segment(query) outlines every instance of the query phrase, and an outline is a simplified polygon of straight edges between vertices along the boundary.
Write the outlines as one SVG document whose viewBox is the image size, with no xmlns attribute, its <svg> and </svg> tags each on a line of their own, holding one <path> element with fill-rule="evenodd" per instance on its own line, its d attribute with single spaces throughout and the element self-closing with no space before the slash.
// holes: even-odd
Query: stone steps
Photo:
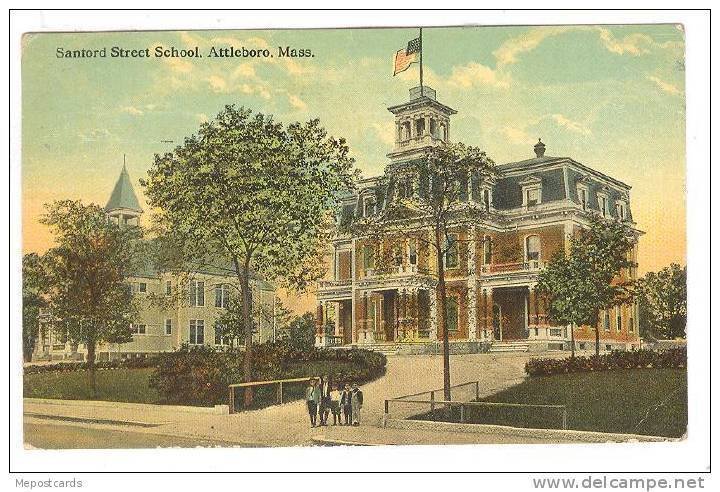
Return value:
<svg viewBox="0 0 720 492">
<path fill-rule="evenodd" d="M 490 347 L 489 352 L 493 353 L 506 352 L 529 352 L 529 343 L 525 341 L 512 341 L 510 342 L 493 342 Z"/>
</svg>

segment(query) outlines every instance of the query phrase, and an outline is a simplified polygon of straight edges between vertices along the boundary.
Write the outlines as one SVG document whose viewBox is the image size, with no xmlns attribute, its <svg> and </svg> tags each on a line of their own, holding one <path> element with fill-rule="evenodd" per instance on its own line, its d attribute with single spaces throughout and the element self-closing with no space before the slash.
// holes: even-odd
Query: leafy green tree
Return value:
<svg viewBox="0 0 720 492">
<path fill-rule="evenodd" d="M 300 316 L 296 316 L 289 324 L 285 337 L 290 346 L 299 350 L 309 350 L 314 346 L 315 338 L 315 317 L 313 313 L 308 312 Z"/>
<path fill-rule="evenodd" d="M 329 137 L 318 120 L 287 125 L 275 122 L 272 117 L 227 105 L 213 120 L 203 124 L 196 135 L 191 135 L 171 153 L 156 155 L 146 180 L 141 181 L 151 206 L 158 210 L 156 225 L 161 235 L 172 235 L 182 257 L 189 263 L 197 263 L 209 258 L 227 258 L 240 287 L 244 337 L 243 373 L 246 381 L 252 380 L 252 299 L 250 282 L 253 271 L 270 281 L 286 284 L 301 290 L 323 273 L 321 254 L 330 236 L 330 220 L 337 206 L 339 193 L 353 186 L 353 161 L 344 140 Z M 246 404 L 253 396 L 246 391 Z"/>
<path fill-rule="evenodd" d="M 561 251 L 556 254 L 540 274 L 537 286 L 538 294 L 545 297 L 548 302 L 550 318 L 556 322 L 566 325 L 587 325 L 595 327 L 595 350 L 598 355 L 600 350 L 599 326 L 598 322 L 600 311 L 629 301 L 632 295 L 632 287 L 629 281 L 621 281 L 619 275 L 622 269 L 636 266 L 628 257 L 636 242 L 635 233 L 625 224 L 619 221 L 593 216 L 589 228 L 582 230 L 571 238 L 569 252 Z M 574 331 L 571 326 L 571 350 L 574 357 Z"/>
<path fill-rule="evenodd" d="M 420 241 L 434 256 L 438 285 L 437 290 L 438 308 L 437 325 L 442 335 L 443 349 L 443 382 L 445 399 L 450 400 L 450 379 L 449 334 L 447 327 L 447 302 L 445 272 L 445 256 L 456 252 L 460 241 L 450 234 L 455 230 L 480 223 L 487 213 L 480 196 L 474 201 L 467 201 L 468 189 L 480 189 L 481 185 L 496 175 L 495 163 L 480 148 L 453 143 L 429 148 L 422 157 L 402 164 L 396 171 L 405 176 L 410 176 L 418 182 L 418 189 L 410 190 L 401 182 L 392 183 L 401 190 L 397 199 L 389 200 L 388 205 L 376 214 L 357 221 L 354 226 L 358 234 L 380 241 L 388 237 L 412 237 Z M 397 179 L 397 175 L 386 174 L 380 188 L 389 189 L 390 180 Z M 378 261 L 384 259 L 379 254 Z"/>
<path fill-rule="evenodd" d="M 47 307 L 47 302 L 43 296 L 44 278 L 44 272 L 42 264 L 42 259 L 37 253 L 30 253 L 23 256 L 22 265 L 22 277 L 23 283 L 22 287 L 23 339 L 23 358 L 26 362 L 31 360 L 36 341 L 39 334 L 39 318 L 41 309 Z"/>
<path fill-rule="evenodd" d="M 47 212 L 41 217 L 41 222 L 49 227 L 54 236 L 55 245 L 43 255 L 41 262 L 44 273 L 44 287 L 53 319 L 54 330 L 61 326 L 66 332 L 67 339 L 74 343 L 83 343 L 87 349 L 87 363 L 92 391 L 96 394 L 95 365 L 97 345 L 103 343 L 120 343 L 132 340 L 131 325 L 137 318 L 137 307 L 133 301 L 130 287 L 127 282 L 142 255 L 141 230 L 136 226 L 120 226 L 110 221 L 102 208 L 93 204 L 84 206 L 80 201 L 62 200 L 46 206 Z"/>
<path fill-rule="evenodd" d="M 637 281 L 637 291 L 640 314 L 640 327 L 642 336 L 654 339 L 673 339 L 686 337 L 687 310 L 687 268 L 674 263 L 657 272 L 649 272 L 643 277 Z"/>
</svg>

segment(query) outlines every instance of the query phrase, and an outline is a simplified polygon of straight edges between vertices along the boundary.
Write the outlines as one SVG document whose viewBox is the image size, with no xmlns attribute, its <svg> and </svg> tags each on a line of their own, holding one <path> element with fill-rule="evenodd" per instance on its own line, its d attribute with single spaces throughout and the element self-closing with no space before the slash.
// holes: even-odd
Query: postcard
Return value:
<svg viewBox="0 0 720 492">
<path fill-rule="evenodd" d="M 28 32 L 22 36 L 22 258 L 23 440 L 27 450 L 183 447 L 263 447 L 392 445 L 683 442 L 688 425 L 686 207 L 685 29 L 679 24 L 567 25 L 310 29 L 77 32 Z"/>
</svg>

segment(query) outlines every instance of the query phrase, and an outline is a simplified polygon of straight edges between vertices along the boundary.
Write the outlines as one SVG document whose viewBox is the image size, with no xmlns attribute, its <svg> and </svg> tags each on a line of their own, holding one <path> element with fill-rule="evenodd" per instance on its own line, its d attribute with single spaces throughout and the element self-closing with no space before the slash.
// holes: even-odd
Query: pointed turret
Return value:
<svg viewBox="0 0 720 492">
<path fill-rule="evenodd" d="M 109 217 L 117 223 L 121 225 L 138 225 L 140 216 L 143 212 L 133 188 L 132 183 L 124 163 L 122 170 L 113 190 L 105 209 Z"/>
</svg>

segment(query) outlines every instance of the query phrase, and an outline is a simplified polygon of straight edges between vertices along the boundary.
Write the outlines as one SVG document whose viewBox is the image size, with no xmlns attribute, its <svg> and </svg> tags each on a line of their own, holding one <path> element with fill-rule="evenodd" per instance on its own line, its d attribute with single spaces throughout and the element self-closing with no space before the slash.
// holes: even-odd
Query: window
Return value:
<svg viewBox="0 0 720 492">
<path fill-rule="evenodd" d="M 189 343 L 195 345 L 200 345 L 204 344 L 204 320 L 195 320 L 191 319 L 190 324 Z"/>
<path fill-rule="evenodd" d="M 635 323 L 634 318 L 632 315 L 629 317 L 628 328 L 629 333 L 634 333 L 635 329 Z"/>
<path fill-rule="evenodd" d="M 485 211 L 489 211 L 491 206 L 490 190 L 484 188 L 482 196 L 483 204 L 483 208 Z"/>
<path fill-rule="evenodd" d="M 374 245 L 365 245 L 363 248 L 363 265 L 365 270 L 370 270 L 374 269 Z"/>
<path fill-rule="evenodd" d="M 618 219 L 622 221 L 626 220 L 626 206 L 624 202 L 622 201 L 617 201 L 616 204 L 616 214 Z"/>
<path fill-rule="evenodd" d="M 146 334 L 146 325 L 144 324 L 133 324 L 131 325 L 132 333 L 135 334 Z"/>
<path fill-rule="evenodd" d="M 622 311 L 621 306 L 616 306 L 616 328 L 619 333 L 622 329 Z"/>
<path fill-rule="evenodd" d="M 164 328 L 165 326 L 165 335 L 171 335 L 172 333 L 172 319 L 165 319 Z"/>
<path fill-rule="evenodd" d="M 410 240 L 409 245 L 409 251 L 408 255 L 409 259 L 409 264 L 412 265 L 417 265 L 417 242 L 414 240 Z"/>
<path fill-rule="evenodd" d="M 459 319 L 459 307 L 458 298 L 454 296 L 447 296 L 447 314 L 446 325 L 449 333 L 454 333 L 458 331 Z"/>
<path fill-rule="evenodd" d="M 608 199 L 607 195 L 602 194 L 598 193 L 598 205 L 600 212 L 603 217 L 607 217 L 609 212 L 608 207 Z"/>
<path fill-rule="evenodd" d="M 584 211 L 588 209 L 588 191 L 587 187 L 583 186 L 578 186 L 578 198 L 580 202 L 582 210 L 584 210 Z"/>
<path fill-rule="evenodd" d="M 190 283 L 189 295 L 190 305 L 192 307 L 202 307 L 205 305 L 204 300 L 204 282 L 202 281 L 192 280 Z"/>
<path fill-rule="evenodd" d="M 604 312 L 603 327 L 605 331 L 609 331 L 610 329 L 610 316 L 609 312 L 606 311 Z"/>
<path fill-rule="evenodd" d="M 485 236 L 483 240 L 483 263 L 487 265 L 492 264 L 492 240 L 490 236 Z"/>
<path fill-rule="evenodd" d="M 393 260 L 394 266 L 399 267 L 401 267 L 403 263 L 403 246 L 401 245 L 395 245 L 392 249 Z"/>
<path fill-rule="evenodd" d="M 526 190 L 525 194 L 526 202 L 526 206 L 534 206 L 540 203 L 540 188 L 531 188 Z"/>
<path fill-rule="evenodd" d="M 226 284 L 220 284 L 215 287 L 215 308 L 228 308 L 230 301 L 230 292 L 229 290 L 230 286 Z"/>
<path fill-rule="evenodd" d="M 170 295 L 172 294 L 172 283 L 169 279 L 165 284 L 165 294 L 169 296 Z"/>
<path fill-rule="evenodd" d="M 424 135 L 425 133 L 425 120 L 423 118 L 415 120 L 416 136 L 419 137 Z"/>
<path fill-rule="evenodd" d="M 540 240 L 539 236 L 535 235 L 531 235 L 526 238 L 526 260 L 527 262 L 540 260 Z"/>
<path fill-rule="evenodd" d="M 549 331 L 550 336 L 557 337 L 561 337 L 563 329 L 561 328 L 550 328 Z"/>
<path fill-rule="evenodd" d="M 138 292 L 142 293 L 146 293 L 147 291 L 147 284 L 144 282 L 140 282 L 138 285 Z"/>
<path fill-rule="evenodd" d="M 457 234 L 448 234 L 446 239 L 444 261 L 445 259 L 445 268 L 451 269 L 459 266 L 458 238 Z"/>
<path fill-rule="evenodd" d="M 222 324 L 215 324 L 215 345 L 223 346 L 229 344 L 229 337 L 224 336 L 224 332 L 225 328 Z"/>
<path fill-rule="evenodd" d="M 363 200 L 363 216 L 366 217 L 372 216 L 376 213 L 375 198 L 367 196 Z"/>
</svg>

